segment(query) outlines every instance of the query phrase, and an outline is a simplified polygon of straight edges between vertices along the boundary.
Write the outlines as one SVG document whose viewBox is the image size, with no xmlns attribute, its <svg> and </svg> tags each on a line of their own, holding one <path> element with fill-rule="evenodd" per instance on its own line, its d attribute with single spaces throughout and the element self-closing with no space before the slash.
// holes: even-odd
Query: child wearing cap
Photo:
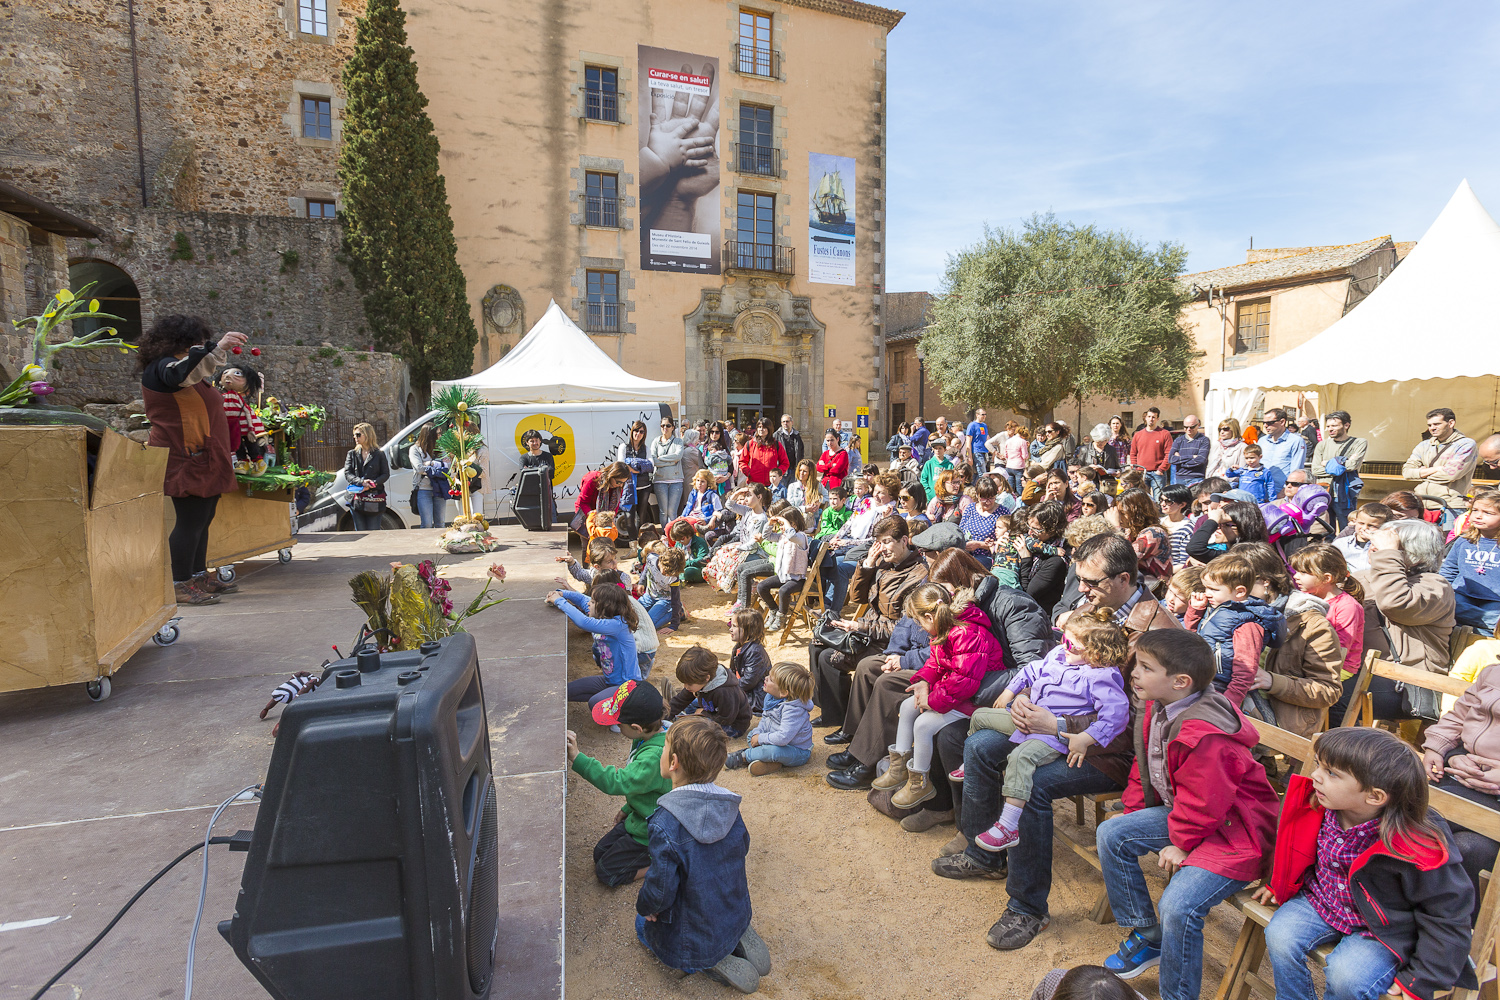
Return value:
<svg viewBox="0 0 1500 1000">
<path fill-rule="evenodd" d="M 663 964 L 688 974 L 699 973 L 748 994 L 757 991 L 760 977 L 770 973 L 770 953 L 751 925 L 751 905 L 745 864 L 750 839 L 739 809 L 742 797 L 714 783 L 727 759 L 727 738 L 721 728 L 705 717 L 688 717 L 673 725 L 667 733 L 658 767 L 670 786 L 649 822 L 649 872 L 638 893 L 636 928 L 638 940 Z"/>
<path fill-rule="evenodd" d="M 623 795 L 625 800 L 614 825 L 594 847 L 595 875 L 605 886 L 618 887 L 644 877 L 650 864 L 648 820 L 657 807 L 658 798 L 673 787 L 660 764 L 666 737 L 662 724 L 664 705 L 660 692 L 649 683 L 631 680 L 620 685 L 610 697 L 594 706 L 592 716 L 601 726 L 616 726 L 633 741 L 624 767 L 607 766 L 578 750 L 576 732 L 567 731 L 567 753 L 572 770 L 606 795 Z"/>
</svg>

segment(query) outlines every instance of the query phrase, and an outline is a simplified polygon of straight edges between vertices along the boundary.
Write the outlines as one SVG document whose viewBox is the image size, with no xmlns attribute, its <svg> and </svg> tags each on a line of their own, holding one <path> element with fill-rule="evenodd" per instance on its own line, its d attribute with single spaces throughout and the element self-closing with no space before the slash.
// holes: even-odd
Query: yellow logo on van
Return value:
<svg viewBox="0 0 1500 1000">
<path fill-rule="evenodd" d="M 560 485 L 568 479 L 574 467 L 576 458 L 576 444 L 574 431 L 566 421 L 552 414 L 538 413 L 522 417 L 516 425 L 515 442 L 520 454 L 527 454 L 528 450 L 522 441 L 528 432 L 534 430 L 542 435 L 543 451 L 552 454 L 555 468 L 554 483 Z"/>
</svg>

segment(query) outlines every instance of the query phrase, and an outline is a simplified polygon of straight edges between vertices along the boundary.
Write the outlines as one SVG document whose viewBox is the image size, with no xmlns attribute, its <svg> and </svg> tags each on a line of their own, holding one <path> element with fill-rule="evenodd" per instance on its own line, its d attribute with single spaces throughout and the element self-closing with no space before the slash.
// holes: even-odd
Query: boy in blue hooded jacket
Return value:
<svg viewBox="0 0 1500 1000">
<path fill-rule="evenodd" d="M 699 972 L 748 994 L 758 990 L 760 977 L 770 972 L 769 951 L 751 926 L 751 909 L 745 864 L 750 838 L 739 812 L 740 796 L 713 783 L 726 762 L 728 738 L 721 727 L 705 716 L 689 716 L 674 723 L 668 731 L 660 762 L 661 774 L 672 781 L 672 790 L 662 795 L 648 823 L 650 867 L 638 894 L 636 927 L 639 941 L 664 964 L 689 974 Z"/>
</svg>

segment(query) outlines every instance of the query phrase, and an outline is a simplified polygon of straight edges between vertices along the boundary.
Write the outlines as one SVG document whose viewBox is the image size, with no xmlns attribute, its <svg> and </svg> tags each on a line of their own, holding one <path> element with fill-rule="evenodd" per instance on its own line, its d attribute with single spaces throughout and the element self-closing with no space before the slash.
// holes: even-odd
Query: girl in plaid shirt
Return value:
<svg viewBox="0 0 1500 1000">
<path fill-rule="evenodd" d="M 1280 820 L 1271 879 L 1254 896 L 1265 905 L 1282 902 L 1265 930 L 1266 946 L 1272 965 L 1278 1000 L 1314 1000 L 1316 994 L 1306 960 L 1309 952 L 1326 943 L 1337 942 L 1326 964 L 1326 1000 L 1351 1000 L 1384 994 L 1429 1000 L 1455 986 L 1478 989 L 1469 960 L 1473 891 L 1444 820 L 1429 808 L 1426 776 L 1412 749 L 1384 729 L 1339 728 L 1320 735 L 1315 745 L 1317 767 L 1311 778 L 1294 774 L 1289 782 Z"/>
</svg>

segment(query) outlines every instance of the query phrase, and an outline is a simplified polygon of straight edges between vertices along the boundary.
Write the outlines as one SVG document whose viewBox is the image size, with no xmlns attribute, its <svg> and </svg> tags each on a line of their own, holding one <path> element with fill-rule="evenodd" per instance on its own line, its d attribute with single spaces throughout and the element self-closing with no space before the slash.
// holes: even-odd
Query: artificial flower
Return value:
<svg viewBox="0 0 1500 1000">
<path fill-rule="evenodd" d="M 506 576 L 506 570 L 500 563 L 491 564 L 487 572 L 489 577 L 498 582 L 504 583 Z"/>
</svg>

